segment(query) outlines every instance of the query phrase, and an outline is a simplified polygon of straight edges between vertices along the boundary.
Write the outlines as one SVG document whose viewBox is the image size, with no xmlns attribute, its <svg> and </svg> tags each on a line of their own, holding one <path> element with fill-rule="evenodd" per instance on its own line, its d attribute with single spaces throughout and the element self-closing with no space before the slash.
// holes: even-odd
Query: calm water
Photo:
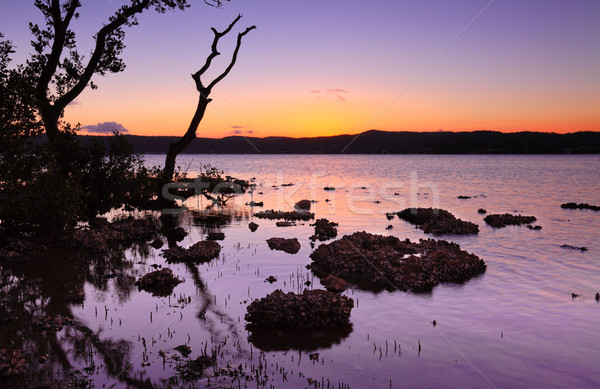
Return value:
<svg viewBox="0 0 600 389">
<path fill-rule="evenodd" d="M 270 379 L 265 387 L 292 388 L 309 386 L 308 377 L 337 388 L 341 382 L 353 388 L 446 387 L 600 387 L 600 306 L 593 297 L 600 289 L 600 212 L 561 209 L 559 204 L 572 201 L 600 204 L 600 156 L 480 156 L 230 155 L 182 155 L 177 162 L 193 174 L 206 162 L 237 178 L 256 178 L 257 189 L 231 201 L 225 212 L 231 216 L 223 226 L 208 226 L 190 212 L 179 215 L 188 236 L 180 244 L 183 248 L 205 238 L 207 232 L 219 230 L 225 233 L 220 259 L 200 266 L 168 265 L 184 281 L 169 298 L 154 297 L 132 285 L 131 279 L 153 270 L 150 264 L 166 264 L 160 250 L 145 247 L 130 251 L 117 262 L 122 274 L 103 283 L 85 281 L 86 300 L 69 308 L 86 328 L 98 333 L 98 339 L 90 344 L 90 355 L 68 351 L 78 345 L 67 331 L 59 332 L 58 343 L 73 366 L 88 367 L 95 384 L 120 387 L 152 383 L 160 387 L 174 372 L 174 362 L 163 363 L 159 350 L 175 355 L 174 347 L 187 343 L 196 357 L 206 347 L 220 346 L 220 362 L 248 366 L 263 363 Z M 355 299 L 350 333 L 304 335 L 299 339 L 287 333 L 249 340 L 243 316 L 250 301 L 276 290 L 300 292 L 307 280 L 320 289 L 319 281 L 306 268 L 311 250 L 308 237 L 314 232 L 308 223 L 289 228 L 277 228 L 274 221 L 255 219 L 251 213 L 264 209 L 291 210 L 295 202 L 303 198 L 316 200 L 312 212 L 340 224 L 338 237 L 360 230 L 414 239 L 429 237 L 401 219 L 387 220 L 384 213 L 412 206 L 445 208 L 461 219 L 479 223 L 480 234 L 468 237 L 442 236 L 484 259 L 488 271 L 462 285 L 442 284 L 426 295 L 394 291 L 375 293 L 351 289 L 344 293 Z M 494 229 L 484 223 L 479 207 L 491 213 L 513 212 L 536 216 L 542 231 L 532 231 L 523 226 Z M 274 236 L 298 238 L 303 248 L 295 255 L 270 250 L 264 240 Z M 131 369 L 119 376 L 119 363 L 111 365 L 104 354 L 93 350 L 98 344 L 111 345 L 122 352 L 120 363 L 131 362 Z M 185 203 L 192 209 L 204 210 L 210 203 L 193 197 Z M 165 156 L 149 155 L 148 165 L 161 164 Z M 251 200 L 264 202 L 264 207 L 252 209 L 244 204 Z M 586 252 L 559 247 L 564 244 L 588 247 Z M 261 226 L 252 234 L 246 224 L 255 221 Z M 271 285 L 263 280 L 272 274 L 278 281 Z M 311 361 L 308 354 L 319 352 L 319 361 Z M 323 191 L 324 186 L 334 186 L 336 191 Z M 466 200 L 457 199 L 459 195 L 473 196 Z M 206 378 L 196 386 L 208 386 Z"/>
</svg>

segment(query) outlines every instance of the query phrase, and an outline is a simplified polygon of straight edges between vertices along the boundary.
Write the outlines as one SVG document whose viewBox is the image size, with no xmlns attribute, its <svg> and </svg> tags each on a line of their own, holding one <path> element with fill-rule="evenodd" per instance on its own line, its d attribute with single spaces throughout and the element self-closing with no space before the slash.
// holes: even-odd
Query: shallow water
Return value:
<svg viewBox="0 0 600 389">
<path fill-rule="evenodd" d="M 88 330 L 98 334 L 97 338 L 59 331 L 53 353 L 62 350 L 69 365 L 87 369 L 96 386 L 135 387 L 167 385 L 176 364 L 170 357 L 164 362 L 158 351 L 177 356 L 176 346 L 187 343 L 192 349 L 191 358 L 218 346 L 220 363 L 251 370 L 261 364 L 268 377 L 261 387 L 293 388 L 309 386 L 308 377 L 335 389 L 344 384 L 354 388 L 375 387 L 599 387 L 600 306 L 593 297 L 600 289 L 600 212 L 560 209 L 561 202 L 600 204 L 600 156 L 559 155 L 554 156 L 308 155 L 180 155 L 178 162 L 193 175 L 206 162 L 238 178 L 256 178 L 256 189 L 232 200 L 221 212 L 229 216 L 219 225 L 209 225 L 201 215 L 211 202 L 195 197 L 185 203 L 191 210 L 178 216 L 188 235 L 179 245 L 185 247 L 205 238 L 209 231 L 225 232 L 220 258 L 199 266 L 167 265 L 185 282 L 177 286 L 172 297 L 156 297 L 133 286 L 133 279 L 153 270 L 150 264 L 166 265 L 161 251 L 146 246 L 128 250 L 123 258 L 95 260 L 77 280 L 85 288 L 85 302 L 63 306 Z M 311 288 L 321 288 L 318 280 L 306 267 L 310 262 L 312 226 L 302 222 L 295 227 L 278 228 L 273 221 L 254 218 L 252 213 L 264 209 L 291 210 L 295 202 L 305 198 L 317 201 L 312 210 L 318 218 L 324 217 L 339 223 L 338 237 L 360 230 L 414 240 L 431 237 L 398 218 L 388 221 L 384 213 L 414 206 L 442 208 L 481 227 L 478 235 L 435 237 L 453 241 L 486 261 L 487 272 L 463 284 L 441 284 L 425 295 L 399 291 L 375 293 L 353 289 L 343 292 L 354 299 L 350 330 L 326 333 L 296 334 L 285 332 L 250 337 L 243 318 L 249 302 L 276 290 L 301 292 L 309 280 Z M 522 226 L 493 229 L 484 223 L 479 207 L 495 214 L 508 212 L 536 216 L 543 229 L 535 232 Z M 265 241 L 272 236 L 297 237 L 303 248 L 295 255 L 270 250 Z M 148 155 L 148 165 L 161 164 L 165 156 Z M 588 247 L 586 252 L 561 248 L 562 244 Z M 255 233 L 247 228 L 249 220 L 261 225 Z M 245 206 L 251 200 L 264 202 L 264 207 Z M 264 281 L 270 274 L 278 278 L 273 284 Z M 196 384 L 201 387 L 210 385 L 206 377 Z M 310 361 L 309 354 L 319 352 L 318 360 Z M 324 186 L 334 186 L 336 191 L 323 191 Z M 13 275 L 28 274 L 24 268 Z M 459 195 L 472 196 L 464 201 Z"/>
</svg>

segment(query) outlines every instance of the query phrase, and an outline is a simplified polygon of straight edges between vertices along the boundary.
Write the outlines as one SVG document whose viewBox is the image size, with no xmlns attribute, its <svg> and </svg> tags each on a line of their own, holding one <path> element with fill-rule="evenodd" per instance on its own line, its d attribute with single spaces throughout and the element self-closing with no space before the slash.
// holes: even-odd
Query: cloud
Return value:
<svg viewBox="0 0 600 389">
<path fill-rule="evenodd" d="M 248 134 L 254 134 L 254 131 L 253 130 L 249 130 L 245 132 Z"/>
<path fill-rule="evenodd" d="M 121 133 L 125 133 L 129 132 L 122 124 L 114 122 L 102 122 L 104 123 L 99 123 L 95 125 L 90 125 L 82 126 L 81 129 L 87 131 L 88 133 L 92 133 L 107 134 L 114 132 L 112 131 L 117 131 Z"/>
<path fill-rule="evenodd" d="M 231 132 L 229 133 L 233 135 L 238 135 L 242 134 L 242 131 L 238 129 L 236 130 L 235 130 Z"/>
<path fill-rule="evenodd" d="M 346 99 L 340 94 L 347 94 L 348 92 L 349 91 L 342 89 L 338 88 L 334 88 L 332 89 L 327 89 L 327 92 L 335 94 L 339 101 L 346 101 Z"/>
<path fill-rule="evenodd" d="M 236 129 L 243 129 L 247 127 L 248 126 L 233 125 L 235 126 L 231 126 L 231 128 Z"/>
<path fill-rule="evenodd" d="M 346 99 L 341 95 L 343 94 L 347 94 L 348 92 L 347 90 L 339 88 L 330 88 L 325 90 L 326 95 L 327 94 L 331 94 L 335 95 L 338 99 L 340 101 L 346 101 Z M 317 89 L 313 89 L 308 93 L 315 95 L 316 98 L 322 98 L 319 96 L 322 96 L 322 91 Z"/>
</svg>

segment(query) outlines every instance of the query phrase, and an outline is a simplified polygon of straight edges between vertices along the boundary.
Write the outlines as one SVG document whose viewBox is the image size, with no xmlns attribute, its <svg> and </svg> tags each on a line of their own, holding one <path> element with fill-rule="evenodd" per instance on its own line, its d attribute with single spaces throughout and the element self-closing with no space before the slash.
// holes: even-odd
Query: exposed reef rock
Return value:
<svg viewBox="0 0 600 389">
<path fill-rule="evenodd" d="M 251 222 L 248 225 L 249 229 L 253 232 L 256 231 L 259 226 L 257 223 Z"/>
<path fill-rule="evenodd" d="M 311 268 L 318 277 L 323 278 L 330 275 L 341 278 L 363 289 L 379 291 L 384 289 L 391 290 L 399 289 L 420 292 L 430 291 L 437 284 L 443 282 L 463 282 L 484 272 L 486 268 L 485 262 L 477 256 L 461 250 L 459 245 L 442 240 L 429 239 L 414 243 L 407 239 L 403 241 L 393 236 L 376 235 L 365 232 L 355 232 L 329 244 L 322 244 L 310 256 L 312 260 Z"/>
<path fill-rule="evenodd" d="M 478 224 L 458 219 L 452 214 L 446 210 L 434 208 L 408 208 L 395 213 L 399 218 L 416 225 L 426 233 L 431 233 L 436 235 L 447 234 L 463 235 L 466 234 L 477 234 L 479 230 Z"/>
<path fill-rule="evenodd" d="M 309 211 L 311 208 L 311 201 L 309 200 L 299 200 L 294 206 L 294 208 L 305 211 Z"/>
<path fill-rule="evenodd" d="M 354 304 L 352 299 L 341 295 L 322 290 L 306 290 L 301 294 L 296 294 L 292 292 L 286 293 L 278 289 L 263 298 L 253 301 L 247 308 L 245 319 L 248 323 L 249 328 L 290 328 L 303 329 L 340 327 L 349 325 L 350 314 Z"/>
<path fill-rule="evenodd" d="M 324 219 L 318 219 L 315 223 L 310 225 L 315 227 L 315 233 L 309 238 L 313 241 L 319 240 L 323 241 L 337 237 L 337 228 L 338 224 L 323 218 Z"/>
<path fill-rule="evenodd" d="M 496 228 L 500 228 L 505 227 L 509 225 L 515 225 L 530 224 L 536 221 L 536 217 L 532 216 L 513 215 L 506 213 L 504 214 L 491 214 L 485 217 L 484 221 L 489 225 Z"/>
<path fill-rule="evenodd" d="M 140 290 L 146 290 L 156 296 L 169 296 L 173 291 L 174 287 L 183 281 L 174 276 L 174 274 L 172 270 L 168 268 L 163 268 L 163 269 L 148 273 L 141 277 L 136 283 Z"/>
<path fill-rule="evenodd" d="M 259 212 L 254 215 L 259 218 L 267 219 L 271 219 L 271 220 L 275 219 L 292 220 L 302 220 L 307 221 L 314 218 L 314 213 L 301 211 L 303 212 L 293 211 L 288 212 L 282 211 L 267 210 L 265 211 Z"/>
<path fill-rule="evenodd" d="M 221 247 L 216 241 L 201 241 L 196 243 L 189 248 L 185 249 L 178 247 L 168 249 L 163 252 L 163 255 L 169 263 L 186 262 L 192 262 L 197 263 L 206 262 L 218 257 Z"/>
<path fill-rule="evenodd" d="M 291 254 L 295 254 L 300 250 L 301 246 L 297 238 L 287 239 L 278 237 L 274 237 L 267 240 L 270 249 L 280 250 Z"/>
<path fill-rule="evenodd" d="M 571 203 L 567 203 L 561 204 L 561 208 L 566 209 L 587 209 L 595 211 L 600 211 L 600 206 L 591 205 L 587 203 L 582 203 L 576 204 L 578 203 L 569 202 Z"/>
</svg>

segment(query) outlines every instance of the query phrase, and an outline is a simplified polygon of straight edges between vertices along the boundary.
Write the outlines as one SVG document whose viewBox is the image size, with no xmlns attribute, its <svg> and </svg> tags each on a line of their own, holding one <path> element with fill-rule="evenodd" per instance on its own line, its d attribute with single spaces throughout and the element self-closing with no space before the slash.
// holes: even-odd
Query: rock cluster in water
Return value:
<svg viewBox="0 0 600 389">
<path fill-rule="evenodd" d="M 440 282 L 463 282 L 485 271 L 486 265 L 479 257 L 460 249 L 459 245 L 442 240 L 421 240 L 418 244 L 407 239 L 402 241 L 396 237 L 371 234 L 363 231 L 353 233 L 331 243 L 319 246 L 310 256 L 312 260 L 311 268 L 318 277 L 323 278 L 330 275 L 341 278 L 364 289 L 375 290 L 411 290 L 417 292 L 429 291 Z"/>
<path fill-rule="evenodd" d="M 600 211 L 600 206 L 592 205 L 591 205 L 587 203 L 582 203 L 576 204 L 578 203 L 569 202 L 571 203 L 567 203 L 561 204 L 561 208 L 566 209 L 587 209 L 596 211 Z"/>
<path fill-rule="evenodd" d="M 187 249 L 176 247 L 168 249 L 163 252 L 163 255 L 169 263 L 186 262 L 192 262 L 197 263 L 206 262 L 218 257 L 221 247 L 216 241 L 201 241 L 196 243 Z"/>
<path fill-rule="evenodd" d="M 297 238 L 286 239 L 278 237 L 274 237 L 267 240 L 268 245 L 270 249 L 280 250 L 291 254 L 295 254 L 300 250 L 301 246 Z"/>
<path fill-rule="evenodd" d="M 302 211 L 301 212 L 297 211 L 288 211 L 290 212 L 281 211 L 267 210 L 265 211 L 259 212 L 254 215 L 259 218 L 268 219 L 298 220 L 307 221 L 314 218 L 314 213 Z"/>
<path fill-rule="evenodd" d="M 306 290 L 301 294 L 296 294 L 292 292 L 286 293 L 278 289 L 263 298 L 254 301 L 248 306 L 245 318 L 250 328 L 288 328 L 305 329 L 332 328 L 348 325 L 351 311 L 354 305 L 353 300 L 345 296 L 323 290 Z"/>
<path fill-rule="evenodd" d="M 136 283 L 140 290 L 145 290 L 150 292 L 154 295 L 161 296 L 167 296 L 171 294 L 174 287 L 183 281 L 176 277 L 171 269 L 167 268 L 166 268 L 148 273 L 141 277 Z"/>
<path fill-rule="evenodd" d="M 90 223 L 90 228 L 75 230 L 66 243 L 71 247 L 75 247 L 97 252 L 104 252 L 117 245 L 129 245 L 135 242 L 145 242 L 154 240 L 157 234 L 158 230 L 156 221 L 152 219 L 135 219 L 130 217 L 125 219 L 119 219 L 109 223 L 106 219 L 97 219 Z"/>
<path fill-rule="evenodd" d="M 434 208 L 408 208 L 395 213 L 399 218 L 416 225 L 426 233 L 431 233 L 436 235 L 445 234 L 453 234 L 457 235 L 472 234 L 477 234 L 479 230 L 478 224 L 458 219 L 452 214 L 446 210 Z"/>
<path fill-rule="evenodd" d="M 309 238 L 313 241 L 319 240 L 323 241 L 337 237 L 337 228 L 338 224 L 330 221 L 324 218 L 316 220 L 317 221 L 313 224 L 310 225 L 315 227 L 315 233 Z"/>
<path fill-rule="evenodd" d="M 537 217 L 531 216 L 514 215 L 507 213 L 503 214 L 491 214 L 485 217 L 484 221 L 489 225 L 496 228 L 501 228 L 510 225 L 516 225 L 529 224 L 535 222 Z"/>
</svg>

